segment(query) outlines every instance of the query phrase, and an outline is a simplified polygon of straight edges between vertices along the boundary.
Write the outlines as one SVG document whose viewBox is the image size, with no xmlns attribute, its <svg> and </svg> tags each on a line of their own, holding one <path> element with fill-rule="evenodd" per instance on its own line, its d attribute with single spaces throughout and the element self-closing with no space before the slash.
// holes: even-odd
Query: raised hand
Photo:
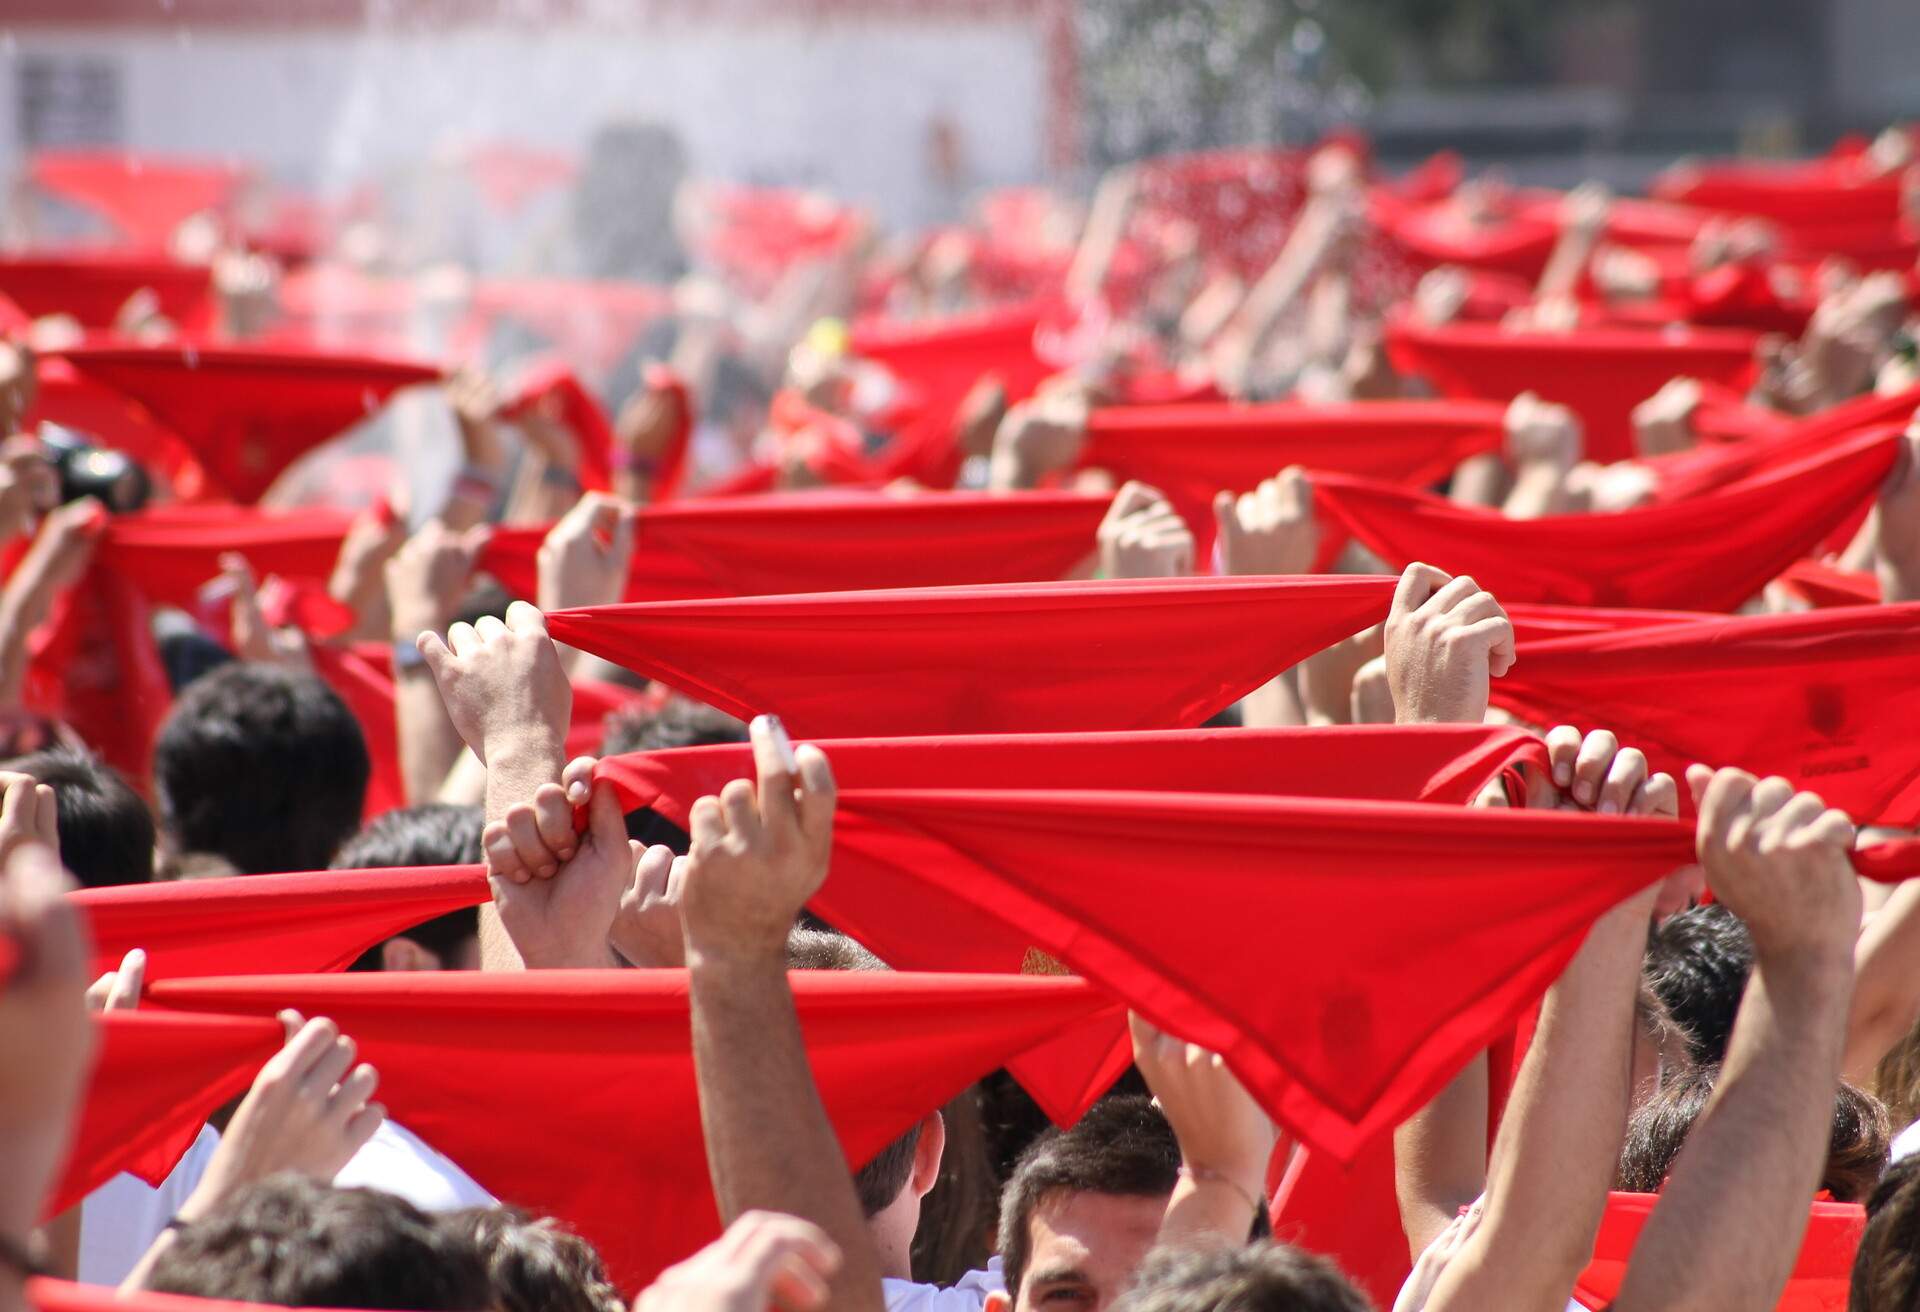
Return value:
<svg viewBox="0 0 1920 1312">
<path fill-rule="evenodd" d="M 588 492 L 551 528 L 537 552 L 538 603 L 543 610 L 616 603 L 622 599 L 634 548 L 637 510 L 632 504 L 601 492 Z"/>
<path fill-rule="evenodd" d="M 671 848 L 657 845 L 647 848 L 634 865 L 633 878 L 621 897 L 610 938 L 615 949 L 633 966 L 647 968 L 675 968 L 685 965 L 684 931 L 681 910 L 689 857 L 676 855 Z"/>
<path fill-rule="evenodd" d="M 1274 477 L 1262 481 L 1254 491 L 1237 496 L 1222 490 L 1214 500 L 1221 573 L 1235 575 L 1285 575 L 1310 573 L 1318 555 L 1321 531 L 1313 513 L 1312 487 L 1300 466 L 1289 466 Z"/>
<path fill-rule="evenodd" d="M 144 949 L 134 948 L 125 954 L 118 968 L 104 974 L 86 989 L 86 1005 L 90 1011 L 101 1012 L 137 1009 L 143 988 L 147 957 Z"/>
<path fill-rule="evenodd" d="M 1598 729 L 1582 735 L 1577 728 L 1561 724 L 1545 735 L 1550 767 L 1545 774 L 1529 770 L 1526 806 L 1531 809 L 1553 809 L 1678 818 L 1678 789 L 1673 777 L 1663 772 L 1651 772 L 1645 756 L 1639 749 L 1621 746 L 1613 733 Z M 1667 877 L 1653 903 L 1653 917 L 1657 921 L 1688 907 L 1705 889 L 1701 867 L 1689 864 Z"/>
<path fill-rule="evenodd" d="M 1668 381 L 1652 396 L 1636 405 L 1631 413 L 1636 453 L 1643 457 L 1667 454 L 1692 448 L 1697 443 L 1692 421 L 1702 399 L 1702 389 L 1697 379 L 1677 377 Z"/>
<path fill-rule="evenodd" d="M 539 609 L 518 600 L 508 607 L 504 621 L 487 615 L 474 624 L 454 623 L 444 640 L 430 630 L 419 634 L 418 645 L 432 672 L 450 719 L 463 740 L 484 764 L 501 751 L 526 747 L 543 755 L 551 742 L 563 738 L 571 716 L 572 691 Z"/>
<path fill-rule="evenodd" d="M 1084 397 L 1062 392 L 1018 402 L 1007 411 L 994 440 L 990 477 L 992 486 L 1002 489 L 1031 488 L 1047 475 L 1069 469 L 1079 457 L 1085 442 L 1088 407 Z"/>
<path fill-rule="evenodd" d="M 389 557 L 385 565 L 385 577 L 395 641 L 412 642 L 422 633 L 444 628 L 456 612 L 470 584 L 478 555 L 485 543 L 487 530 L 483 526 L 458 533 L 436 517 L 428 521 Z"/>
<path fill-rule="evenodd" d="M 759 715 L 749 725 L 758 784 L 735 779 L 719 795 L 700 798 L 690 812 L 692 847 L 684 875 L 682 913 L 688 958 L 733 956 L 762 960 L 782 958 L 788 934 L 801 909 L 827 877 L 837 788 L 826 755 L 809 743 L 792 750 L 777 719 Z"/>
<path fill-rule="evenodd" d="M 794 1216 L 750 1210 L 737 1218 L 720 1238 L 690 1258 L 667 1269 L 635 1299 L 633 1312 L 804 1312 L 817 1312 L 829 1303 L 829 1281 L 841 1266 L 841 1251 L 820 1227 Z"/>
<path fill-rule="evenodd" d="M 1414 562 L 1402 574 L 1386 624 L 1385 643 L 1388 676 L 1398 723 L 1482 723 L 1489 701 L 1490 678 L 1504 675 L 1516 659 L 1513 623 L 1494 597 L 1465 575 L 1455 578 L 1429 565 Z"/>
<path fill-rule="evenodd" d="M 498 916 L 527 969 L 612 967 L 619 964 L 610 947 L 610 936 L 623 899 L 633 882 L 641 846 L 628 840 L 616 791 L 609 783 L 589 784 L 594 761 L 585 757 L 568 764 L 562 783 L 541 785 L 531 803 L 508 808 L 504 819 L 488 823 L 482 837 Z M 588 830 L 576 838 L 572 830 L 573 798 L 588 796 Z"/>
<path fill-rule="evenodd" d="M 1096 533 L 1102 574 L 1109 579 L 1183 577 L 1193 572 L 1194 542 L 1191 531 L 1162 493 L 1146 484 L 1131 480 L 1119 489 Z"/>
</svg>

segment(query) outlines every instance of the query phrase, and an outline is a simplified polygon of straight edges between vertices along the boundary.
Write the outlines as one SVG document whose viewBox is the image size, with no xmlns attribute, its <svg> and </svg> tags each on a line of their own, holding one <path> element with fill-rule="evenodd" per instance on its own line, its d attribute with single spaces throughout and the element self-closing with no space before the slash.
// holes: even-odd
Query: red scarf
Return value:
<svg viewBox="0 0 1920 1312">
<path fill-rule="evenodd" d="M 1892 467 L 1900 440 L 1896 431 L 1878 430 L 1854 435 L 1820 452 L 1689 501 L 1609 514 L 1555 516 L 1523 521 L 1411 491 L 1333 475 L 1318 476 L 1314 482 L 1315 506 L 1396 568 L 1419 559 L 1456 574 L 1467 573 L 1503 601 L 1730 612 L 1760 591 L 1767 580 L 1822 541 L 1845 517 L 1867 505 Z"/>
<path fill-rule="evenodd" d="M 27 1304 L 37 1312 L 272 1312 L 271 1306 L 146 1292 L 122 1294 L 114 1286 L 93 1286 L 42 1278 L 28 1281 L 26 1289 Z"/>
<path fill-rule="evenodd" d="M 1538 724 L 1602 724 L 1647 753 L 1652 768 L 1680 776 L 1689 763 L 1738 766 L 1760 775 L 1778 774 L 1809 788 L 1862 822 L 1907 826 L 1920 819 L 1920 740 L 1903 730 L 1920 712 L 1913 667 L 1920 654 L 1920 604 L 1832 609 L 1800 614 L 1704 618 L 1692 623 L 1569 637 L 1523 646 L 1513 670 L 1491 684 L 1494 703 Z"/>
<path fill-rule="evenodd" d="M 558 411 L 559 420 L 573 436 L 578 460 L 576 475 L 581 489 L 604 491 L 611 486 L 611 465 L 614 440 L 613 427 L 598 402 L 590 395 L 570 367 L 560 360 L 543 360 L 521 376 L 514 392 L 502 400 L 501 414 L 508 419 L 520 419 L 548 400 Z"/>
<path fill-rule="evenodd" d="M 550 613 L 547 625 L 554 639 L 611 660 L 744 719 L 766 710 L 782 715 L 796 735 L 833 736 L 1194 727 L 1295 662 L 1383 618 L 1394 582 L 1383 577 L 1200 578 L 885 590 L 583 608 Z"/>
<path fill-rule="evenodd" d="M 238 501 L 255 501 L 294 460 L 374 412 L 396 389 L 439 379 L 437 368 L 409 361 L 313 352 L 192 344 L 153 346 L 76 346 L 56 353 L 81 373 L 125 394 L 190 446 L 210 477 Z"/>
<path fill-rule="evenodd" d="M 631 1292 L 720 1232 L 708 1181 L 689 1041 L 687 978 L 682 970 L 297 976 L 161 983 L 151 991 L 155 1006 L 266 1016 L 285 1006 L 335 1019 L 382 1075 L 379 1097 L 396 1119 L 457 1162 L 499 1198 L 572 1224 L 599 1249 L 618 1285 Z M 791 978 L 815 1080 L 849 1162 L 858 1165 L 972 1081 L 1044 1039 L 1081 1027 L 1119 1025 L 1116 1004 L 1082 980 L 799 971 Z M 154 1122 L 187 1120 L 138 1088 L 122 1092 Z"/>
<path fill-rule="evenodd" d="M 208 160 L 170 157 L 104 149 L 73 149 L 35 152 L 28 170 L 34 184 L 49 194 L 98 213 L 116 226 L 132 246 L 153 250 L 166 249 L 180 223 L 206 210 L 222 215 L 236 199 L 248 176 L 239 166 Z"/>
<path fill-rule="evenodd" d="M 324 871 L 154 883 L 75 891 L 68 899 L 86 911 L 93 944 L 93 975 L 113 971 L 129 948 L 146 949 L 146 979 L 342 970 L 368 948 L 437 916 L 490 900 L 489 887 L 479 866 Z"/>
<path fill-rule="evenodd" d="M 111 329 L 127 299 L 142 288 L 153 291 L 161 312 L 186 333 L 204 332 L 211 328 L 214 309 L 210 266 L 179 262 L 161 256 L 116 250 L 82 250 L 53 254 L 15 255 L 0 259 L 0 293 L 32 317 L 64 313 L 73 316 L 83 328 L 97 331 Z"/>
<path fill-rule="evenodd" d="M 1095 550 L 1095 533 L 1111 499 L 1093 494 L 1036 492 L 1005 496 L 960 491 L 901 498 L 860 492 L 822 492 L 721 500 L 696 500 L 642 510 L 625 600 L 689 600 L 724 596 L 1057 580 Z M 530 598 L 538 591 L 535 558 L 546 528 L 496 528 L 480 563 L 511 592 Z"/>
<path fill-rule="evenodd" d="M 1491 402 L 1378 401 L 1323 406 L 1289 402 L 1261 405 L 1205 404 L 1101 408 L 1092 413 L 1084 464 L 1110 470 L 1120 479 L 1139 479 L 1167 493 L 1196 534 L 1212 537 L 1212 497 L 1221 489 L 1244 493 L 1291 464 L 1416 486 L 1429 486 L 1445 478 L 1463 459 L 1503 449 L 1505 406 Z"/>
<path fill-rule="evenodd" d="M 1568 333 L 1513 332 L 1492 324 L 1455 323 L 1434 327 L 1403 319 L 1388 325 L 1387 344 L 1397 368 L 1428 378 L 1446 397 L 1508 400 L 1527 390 L 1572 408 L 1583 422 L 1587 457 L 1604 463 L 1633 457 L 1631 410 L 1673 377 L 1686 376 L 1743 389 L 1751 382 L 1756 333 L 1724 329 L 1690 329 L 1676 333 L 1627 328 L 1584 328 Z"/>
<path fill-rule="evenodd" d="M 1777 1312 L 1844 1312 L 1848 1302 L 1853 1262 L 1867 1222 L 1862 1205 L 1817 1201 L 1811 1203 L 1808 1227 Z M 1608 1307 L 1624 1283 L 1630 1256 L 1641 1232 L 1659 1200 L 1658 1195 L 1611 1192 L 1598 1234 L 1593 1261 L 1578 1279 L 1573 1296 L 1580 1306 L 1594 1310 Z"/>
<path fill-rule="evenodd" d="M 261 1066 L 284 1042 L 284 1027 L 270 1018 L 183 1015 L 146 1011 L 105 1013 L 93 1018 L 100 1044 L 62 1178 L 45 1207 L 48 1217 L 67 1209 L 124 1169 L 156 1186 L 177 1165 L 211 1112 L 246 1089 Z"/>
</svg>

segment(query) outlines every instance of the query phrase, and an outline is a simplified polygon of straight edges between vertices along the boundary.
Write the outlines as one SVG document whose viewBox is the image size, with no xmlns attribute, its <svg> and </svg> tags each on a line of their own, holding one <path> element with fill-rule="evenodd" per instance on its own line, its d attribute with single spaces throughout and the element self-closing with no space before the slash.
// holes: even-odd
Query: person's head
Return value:
<svg viewBox="0 0 1920 1312">
<path fill-rule="evenodd" d="M 940 1111 L 932 1111 L 863 1165 L 854 1175 L 854 1185 L 885 1275 L 906 1278 L 910 1275 L 910 1249 L 919 1224 L 922 1201 L 938 1181 L 945 1147 L 945 1125 Z M 869 950 L 843 933 L 797 925 L 789 934 L 786 956 L 790 970 L 884 971 L 889 968 Z"/>
<path fill-rule="evenodd" d="M 1076 1312 L 1102 1312 L 1121 1293 L 1153 1243 L 1178 1176 L 1181 1152 L 1169 1124 L 1147 1097 L 1113 1096 L 1093 1106 L 1071 1130 L 1043 1135 L 1019 1161 L 1002 1192 L 999 1246 L 1007 1292 L 989 1312 L 1035 1312 L 1071 1300 Z"/>
<path fill-rule="evenodd" d="M 721 711 L 681 697 L 675 697 L 658 706 L 642 703 L 610 713 L 603 724 L 602 756 L 702 746 L 748 742 L 747 726 L 740 720 Z"/>
<path fill-rule="evenodd" d="M 152 816 L 143 800 L 117 772 L 84 749 L 56 746 L 5 762 L 0 771 L 23 773 L 54 789 L 61 861 L 86 888 L 150 882 L 154 873 L 156 833 Z"/>
<path fill-rule="evenodd" d="M 1630 1116 L 1615 1185 L 1626 1192 L 1659 1193 L 1689 1133 L 1708 1105 L 1719 1074 L 1718 1066 L 1697 1068 L 1672 1080 Z M 1859 1202 L 1872 1191 L 1888 1162 L 1890 1133 L 1885 1109 L 1870 1095 L 1843 1081 L 1836 1092 L 1827 1161 L 1820 1187 L 1840 1202 Z"/>
<path fill-rule="evenodd" d="M 590 1244 L 551 1218 L 535 1219 L 513 1207 L 497 1206 L 473 1208 L 446 1214 L 439 1223 L 479 1246 L 499 1312 L 624 1312 L 625 1302 L 610 1282 L 600 1256 Z"/>
<path fill-rule="evenodd" d="M 360 821 L 371 765 L 361 728 L 341 699 L 315 675 L 262 664 L 232 663 L 204 675 L 184 691 L 161 728 L 155 748 L 154 779 L 162 830 L 172 850 L 209 852 L 226 858 L 244 874 L 324 869 Z"/>
<path fill-rule="evenodd" d="M 1113 1312 L 1373 1312 L 1369 1301 L 1330 1260 L 1284 1244 L 1266 1240 L 1242 1246 L 1161 1247 L 1152 1251 L 1141 1265 L 1133 1283 L 1113 1305 Z"/>
<path fill-rule="evenodd" d="M 1673 914 L 1651 932 L 1642 973 L 1666 1007 L 1668 1014 L 1687 1032 L 1689 1049 L 1696 1064 L 1711 1065 L 1723 1060 L 1738 1006 L 1753 964 L 1752 941 L 1745 924 L 1722 904 L 1712 903 Z"/>
<path fill-rule="evenodd" d="M 484 811 L 482 807 L 429 803 L 384 813 L 370 822 L 342 846 L 330 865 L 336 869 L 386 869 L 476 864 L 483 860 Z M 351 970 L 415 971 L 424 970 L 479 969 L 478 908 L 468 906 L 431 919 L 370 949 L 350 966 Z"/>
<path fill-rule="evenodd" d="M 399 1198 L 370 1189 L 339 1189 L 285 1173 L 242 1189 L 212 1215 L 177 1226 L 175 1240 L 156 1262 L 143 1287 L 149 1291 L 293 1307 L 402 1310 L 406 1312 L 492 1312 L 495 1297 L 478 1244 Z"/>
<path fill-rule="evenodd" d="M 1920 1304 L 1920 1157 L 1910 1156 L 1892 1164 L 1865 1202 L 1867 1223 L 1853 1262 L 1848 1312 L 1909 1312 Z"/>
</svg>

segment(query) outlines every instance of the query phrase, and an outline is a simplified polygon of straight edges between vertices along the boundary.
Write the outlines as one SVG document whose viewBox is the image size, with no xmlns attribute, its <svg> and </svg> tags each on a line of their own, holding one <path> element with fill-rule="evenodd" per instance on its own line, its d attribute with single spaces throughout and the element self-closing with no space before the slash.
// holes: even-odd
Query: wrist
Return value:
<svg viewBox="0 0 1920 1312">
<path fill-rule="evenodd" d="M 684 933 L 686 967 L 690 974 L 718 978 L 761 975 L 770 972 L 784 976 L 787 968 L 784 936 L 776 942 L 769 937 L 724 935 L 711 932 L 704 933 L 689 926 Z"/>
</svg>

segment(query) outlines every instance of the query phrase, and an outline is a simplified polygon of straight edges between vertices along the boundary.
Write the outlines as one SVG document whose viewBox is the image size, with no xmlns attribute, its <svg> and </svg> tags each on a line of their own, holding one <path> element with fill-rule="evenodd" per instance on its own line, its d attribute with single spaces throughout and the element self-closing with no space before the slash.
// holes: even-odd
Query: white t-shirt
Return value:
<svg viewBox="0 0 1920 1312">
<path fill-rule="evenodd" d="M 121 1173 L 89 1195 L 83 1204 L 77 1278 L 84 1284 L 117 1285 L 129 1274 L 203 1177 L 220 1137 L 211 1126 L 203 1126 L 190 1149 L 157 1189 L 129 1173 Z M 388 1119 L 333 1180 L 339 1187 L 368 1187 L 399 1196 L 425 1211 L 438 1212 L 492 1205 L 497 1201 L 461 1168 L 404 1127 Z"/>
<path fill-rule="evenodd" d="M 1920 1122 L 1914 1122 L 1892 1140 L 1890 1155 L 1892 1161 L 1898 1161 L 1920 1151 Z"/>
<path fill-rule="evenodd" d="M 883 1278 L 883 1298 L 888 1312 L 982 1312 L 989 1295 L 1005 1290 L 1000 1257 L 993 1256 L 984 1270 L 970 1272 L 953 1286 L 943 1287 L 894 1278 Z"/>
</svg>

